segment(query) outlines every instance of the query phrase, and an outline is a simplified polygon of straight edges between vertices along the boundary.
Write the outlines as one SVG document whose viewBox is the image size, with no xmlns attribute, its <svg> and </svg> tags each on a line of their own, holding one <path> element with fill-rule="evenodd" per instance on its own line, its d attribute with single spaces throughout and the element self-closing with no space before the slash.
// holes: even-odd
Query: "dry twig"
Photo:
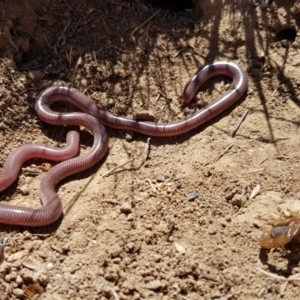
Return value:
<svg viewBox="0 0 300 300">
<path fill-rule="evenodd" d="M 142 152 L 138 155 L 127 161 L 126 162 L 119 165 L 102 175 L 102 177 L 106 177 L 108 176 L 117 169 L 124 166 L 125 165 L 140 157 L 144 154 L 146 154 L 146 158 L 148 155 L 150 144 L 150 142 L 151 138 L 148 138 L 147 141 L 144 151 Z"/>
<path fill-rule="evenodd" d="M 300 274 L 296 274 L 292 275 L 287 278 L 282 276 L 277 275 L 273 273 L 268 272 L 264 270 L 259 267 L 257 267 L 257 270 L 264 274 L 277 280 L 291 281 L 296 280 L 300 280 Z"/>
<path fill-rule="evenodd" d="M 245 119 L 249 111 L 250 110 L 246 110 L 242 116 L 240 120 L 235 128 L 232 133 L 232 137 L 236 136 L 235 135 L 242 123 Z"/>
<path fill-rule="evenodd" d="M 122 204 L 118 201 L 111 199 L 103 199 L 99 201 L 98 202 L 113 204 L 116 205 L 120 205 Z"/>
<path fill-rule="evenodd" d="M 119 300 L 119 298 L 116 292 L 113 288 L 111 288 L 111 292 L 115 300 Z"/>
<path fill-rule="evenodd" d="M 273 92 L 272 95 L 273 97 L 277 91 L 277 87 L 276 87 Z"/>
<path fill-rule="evenodd" d="M 155 193 L 158 191 L 156 189 L 149 178 L 145 179 L 146 182 L 148 182 L 153 192 Z"/>
<path fill-rule="evenodd" d="M 206 166 L 213 161 L 215 161 L 219 159 L 229 150 L 233 147 L 233 144 L 230 144 L 230 145 L 226 147 L 226 149 L 219 154 L 215 156 L 209 160 L 203 165 Z"/>
<path fill-rule="evenodd" d="M 80 56 L 77 61 L 75 65 L 72 73 L 71 80 L 72 82 L 75 78 L 77 73 L 78 67 L 82 65 L 83 61 L 81 56 Z"/>
<path fill-rule="evenodd" d="M 133 40 L 134 41 L 135 41 L 135 37 L 133 36 L 135 32 L 136 32 L 146 24 L 160 12 L 160 10 L 157 11 L 153 14 L 145 21 L 140 25 L 133 30 L 130 35 Z"/>
</svg>

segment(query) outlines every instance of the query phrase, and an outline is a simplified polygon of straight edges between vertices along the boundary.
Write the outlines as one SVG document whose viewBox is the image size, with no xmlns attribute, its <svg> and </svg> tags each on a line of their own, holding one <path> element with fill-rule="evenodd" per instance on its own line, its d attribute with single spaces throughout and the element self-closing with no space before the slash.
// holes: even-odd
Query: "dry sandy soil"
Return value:
<svg viewBox="0 0 300 300">
<path fill-rule="evenodd" d="M 4 261 L 0 267 L 0 299 L 176 299 L 180 300 L 217 299 L 295 299 L 299 296 L 300 253 L 298 244 L 289 245 L 285 254 L 280 248 L 267 252 L 260 249 L 257 241 L 269 220 L 289 216 L 291 212 L 300 212 L 300 166 L 299 89 L 300 81 L 300 38 L 299 29 L 300 1 L 274 0 L 268 3 L 264 1 L 228 0 L 219 1 L 205 0 L 194 1 L 193 7 L 160 7 L 145 1 L 106 0 L 76 1 L 0 0 L 0 161 L 2 166 L 8 154 L 20 145 L 33 142 L 51 145 L 63 145 L 68 128 L 48 125 L 38 119 L 33 108 L 38 94 L 51 84 L 76 87 L 112 113 L 129 117 L 147 112 L 150 118 L 168 122 L 185 118 L 223 93 L 230 84 L 229 77 L 217 77 L 209 80 L 199 92 L 195 101 L 187 107 L 181 105 L 181 95 L 185 84 L 197 69 L 211 62 L 222 60 L 237 62 L 249 76 L 249 91 L 236 105 L 205 125 L 179 137 L 151 139 L 148 157 L 142 155 L 104 178 L 105 173 L 143 152 L 148 137 L 107 128 L 109 136 L 109 151 L 101 163 L 87 171 L 68 178 L 57 187 L 65 209 L 63 217 L 51 226 L 37 229 L 0 225 L 0 237 L 8 237 Z M 0 194 L 1 203 L 39 207 L 39 184 L 43 175 L 41 168 L 43 161 L 35 159 L 25 164 L 16 183 Z M 81 152 L 85 152 L 92 143 L 93 136 L 82 127 L 81 134 Z M 231 134 L 246 110 L 248 114 L 235 136 Z M 253 190 L 260 185 L 257 196 L 250 197 Z M 198 193 L 198 198 L 188 199 L 192 193 Z"/>
</svg>

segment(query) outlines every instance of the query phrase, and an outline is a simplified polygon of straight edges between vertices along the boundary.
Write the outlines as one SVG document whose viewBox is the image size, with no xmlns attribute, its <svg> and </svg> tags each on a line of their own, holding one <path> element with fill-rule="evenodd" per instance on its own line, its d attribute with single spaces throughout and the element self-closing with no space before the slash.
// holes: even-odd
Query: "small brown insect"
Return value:
<svg viewBox="0 0 300 300">
<path fill-rule="evenodd" d="M 270 232 L 264 232 L 259 239 L 259 243 L 262 248 L 269 249 L 278 247 L 282 247 L 292 241 L 295 242 L 300 242 L 300 214 L 295 213 L 291 213 L 291 217 L 285 219 L 275 220 L 269 221 L 269 224 L 273 226 Z"/>
<path fill-rule="evenodd" d="M 24 292 L 29 299 L 33 299 L 36 294 L 41 294 L 45 292 L 44 288 L 37 282 L 35 282 L 35 283 L 28 286 L 24 288 Z"/>
</svg>

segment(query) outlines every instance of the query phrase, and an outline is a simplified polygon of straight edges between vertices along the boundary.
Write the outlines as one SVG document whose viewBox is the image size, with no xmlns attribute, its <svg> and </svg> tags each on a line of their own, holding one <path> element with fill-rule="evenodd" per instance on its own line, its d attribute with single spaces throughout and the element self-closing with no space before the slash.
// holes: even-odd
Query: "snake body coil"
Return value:
<svg viewBox="0 0 300 300">
<path fill-rule="evenodd" d="M 17 177 L 22 164 L 27 160 L 33 158 L 42 158 L 62 162 L 50 169 L 41 181 L 40 194 L 43 207 L 37 208 L 23 207 L 0 203 L 0 223 L 36 227 L 51 224 L 62 215 L 62 204 L 55 188 L 58 182 L 71 175 L 89 168 L 101 160 L 108 148 L 108 137 L 104 125 L 114 128 L 142 133 L 148 136 L 167 137 L 179 135 L 189 131 L 208 121 L 225 110 L 237 101 L 245 92 L 247 88 L 247 77 L 243 70 L 235 64 L 230 62 L 217 62 L 203 68 L 193 76 L 184 89 L 183 98 L 186 103 L 190 102 L 197 92 L 200 86 L 211 77 L 217 75 L 226 75 L 232 78 L 232 87 L 217 99 L 185 120 L 166 124 L 146 122 L 139 122 L 134 120 L 116 116 L 100 108 L 89 98 L 74 88 L 62 87 L 50 87 L 40 94 L 35 105 L 36 112 L 40 119 L 48 123 L 56 125 L 70 125 L 83 126 L 89 129 L 94 137 L 93 145 L 87 153 L 78 157 L 73 157 L 79 150 L 79 133 L 75 130 L 70 131 L 67 136 L 66 146 L 62 148 L 49 147 L 42 145 L 23 145 L 9 155 L 0 174 L 0 192 L 12 184 Z M 54 112 L 50 107 L 55 101 L 67 101 L 80 108 L 83 112 L 64 113 Z"/>
</svg>

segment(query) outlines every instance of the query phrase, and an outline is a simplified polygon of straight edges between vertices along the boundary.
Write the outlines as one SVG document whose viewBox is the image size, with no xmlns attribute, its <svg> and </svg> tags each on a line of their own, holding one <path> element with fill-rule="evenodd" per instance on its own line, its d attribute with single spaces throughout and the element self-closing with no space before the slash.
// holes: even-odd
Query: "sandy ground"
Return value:
<svg viewBox="0 0 300 300">
<path fill-rule="evenodd" d="M 266 5 L 264 1 L 214 1 L 208 0 L 194 1 L 193 9 L 169 10 L 140 1 L 110 0 L 73 1 L 1 0 L 0 21 L 0 168 L 11 150 L 25 143 L 42 143 L 55 146 L 64 144 L 67 128 L 45 124 L 37 118 L 33 106 L 39 92 L 52 85 L 75 86 L 110 112 L 129 117 L 147 112 L 150 117 L 166 122 L 183 119 L 222 94 L 230 84 L 230 79 L 223 77 L 212 78 L 198 93 L 197 100 L 187 107 L 181 105 L 181 95 L 186 82 L 197 69 L 211 62 L 222 60 L 237 62 L 249 76 L 249 91 L 236 105 L 205 125 L 180 137 L 151 139 L 148 158 L 143 155 L 105 177 L 105 172 L 143 152 L 148 137 L 107 128 L 109 136 L 109 151 L 101 163 L 89 170 L 67 179 L 57 187 L 64 206 L 64 216 L 52 226 L 35 229 L 0 225 L 0 235 L 9 239 L 5 251 L 5 261 L 0 267 L 0 299 L 176 299 L 181 300 L 218 299 L 296 299 L 299 295 L 300 252 L 298 244 L 290 244 L 285 254 L 280 248 L 269 252 L 260 249 L 257 241 L 269 220 L 289 216 L 290 212 L 300 212 L 299 190 L 300 168 L 299 106 L 300 50 L 299 29 L 300 1 L 275 0 Z M 11 188 L 0 193 L 2 203 L 39 207 L 39 185 L 43 174 L 40 160 L 30 160 L 21 171 L 19 179 Z M 92 145 L 92 135 L 82 127 L 81 136 L 81 153 Z M 246 110 L 248 114 L 235 136 L 231 134 Z M 260 186 L 258 195 L 250 197 L 253 190 Z M 189 200 L 192 193 L 197 193 L 199 197 Z"/>
</svg>

